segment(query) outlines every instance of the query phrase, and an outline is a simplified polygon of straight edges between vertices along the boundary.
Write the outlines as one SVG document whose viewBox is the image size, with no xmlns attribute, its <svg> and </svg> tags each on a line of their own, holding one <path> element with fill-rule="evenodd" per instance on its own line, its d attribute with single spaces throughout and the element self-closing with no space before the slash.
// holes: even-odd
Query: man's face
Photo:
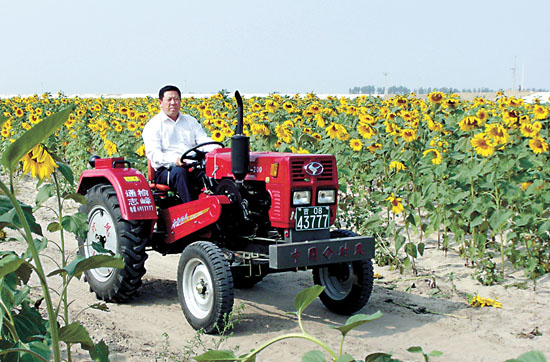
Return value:
<svg viewBox="0 0 550 362">
<path fill-rule="evenodd" d="M 176 120 L 178 116 L 181 104 L 181 100 L 179 95 L 177 91 L 168 91 L 164 93 L 163 98 L 160 102 L 160 106 L 163 112 L 167 114 L 171 119 Z"/>
</svg>

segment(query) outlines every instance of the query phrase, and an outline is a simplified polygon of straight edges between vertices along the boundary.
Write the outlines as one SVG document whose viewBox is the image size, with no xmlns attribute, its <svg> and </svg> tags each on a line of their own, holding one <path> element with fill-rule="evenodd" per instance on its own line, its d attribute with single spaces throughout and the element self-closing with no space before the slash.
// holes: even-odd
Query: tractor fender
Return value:
<svg viewBox="0 0 550 362">
<path fill-rule="evenodd" d="M 77 189 L 77 193 L 85 195 L 88 189 L 97 184 L 103 183 L 107 183 L 112 185 L 116 193 L 119 203 L 122 218 L 126 220 L 157 220 L 157 215 L 156 208 L 151 190 L 147 181 L 141 172 L 132 168 L 97 168 L 83 171 L 81 175 Z"/>
</svg>

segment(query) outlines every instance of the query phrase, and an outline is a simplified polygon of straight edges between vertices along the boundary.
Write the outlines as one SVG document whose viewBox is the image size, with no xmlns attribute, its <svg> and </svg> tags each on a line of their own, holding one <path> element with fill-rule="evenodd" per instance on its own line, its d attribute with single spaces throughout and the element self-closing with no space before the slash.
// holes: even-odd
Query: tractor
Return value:
<svg viewBox="0 0 550 362">
<path fill-rule="evenodd" d="M 79 210 L 87 215 L 88 227 L 85 239 L 79 239 L 79 252 L 86 257 L 104 253 L 120 254 L 126 264 L 123 269 L 103 267 L 85 271 L 85 279 L 98 299 L 110 302 L 122 302 L 132 297 L 141 286 L 148 252 L 155 251 L 164 254 L 180 254 L 177 272 L 177 294 L 185 317 L 193 328 L 214 334 L 224 323 L 224 317 L 233 310 L 234 288 L 251 288 L 270 273 L 311 270 L 314 283 L 325 287 L 319 299 L 328 309 L 338 314 L 349 315 L 358 311 L 368 302 L 373 286 L 374 241 L 372 237 L 360 236 L 349 230 L 331 229 L 337 216 L 338 188 L 338 174 L 335 156 L 328 154 L 299 154 L 280 152 L 251 152 L 249 139 L 243 132 L 243 101 L 237 90 L 237 127 L 229 149 L 222 143 L 214 141 L 200 144 L 184 152 L 180 158 L 190 160 L 189 169 L 200 174 L 200 181 L 192 187 L 193 200 L 185 203 L 168 186 L 153 183 L 154 170 L 149 163 L 146 177 L 122 157 L 106 158 L 90 157 L 90 167 L 81 174 L 77 192 L 86 196 L 87 203 Z M 213 143 L 220 147 L 208 152 L 203 147 Z"/>
</svg>

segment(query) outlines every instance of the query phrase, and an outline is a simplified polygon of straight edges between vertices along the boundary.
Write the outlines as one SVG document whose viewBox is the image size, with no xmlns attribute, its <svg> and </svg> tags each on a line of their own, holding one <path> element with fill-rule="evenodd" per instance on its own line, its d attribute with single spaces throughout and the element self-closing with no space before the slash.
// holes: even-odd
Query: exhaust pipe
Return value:
<svg viewBox="0 0 550 362">
<path fill-rule="evenodd" d="M 237 114 L 237 125 L 235 134 L 231 139 L 231 161 L 232 173 L 237 181 L 242 182 L 248 173 L 249 167 L 249 138 L 243 134 L 244 125 L 243 116 L 243 112 L 244 108 L 242 99 L 240 93 L 236 90 L 235 95 L 238 105 Z"/>
</svg>

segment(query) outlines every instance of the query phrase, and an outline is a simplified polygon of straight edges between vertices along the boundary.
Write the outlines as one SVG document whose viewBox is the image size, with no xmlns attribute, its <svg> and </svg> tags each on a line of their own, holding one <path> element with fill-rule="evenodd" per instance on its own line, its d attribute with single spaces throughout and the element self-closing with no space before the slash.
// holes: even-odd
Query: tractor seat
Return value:
<svg viewBox="0 0 550 362">
<path fill-rule="evenodd" d="M 154 191 L 165 192 L 170 190 L 170 189 L 169 185 L 160 184 L 154 183 L 154 178 L 155 172 L 154 168 L 153 168 L 150 160 L 148 160 L 148 166 L 147 175 L 149 183 L 150 188 Z"/>
</svg>

